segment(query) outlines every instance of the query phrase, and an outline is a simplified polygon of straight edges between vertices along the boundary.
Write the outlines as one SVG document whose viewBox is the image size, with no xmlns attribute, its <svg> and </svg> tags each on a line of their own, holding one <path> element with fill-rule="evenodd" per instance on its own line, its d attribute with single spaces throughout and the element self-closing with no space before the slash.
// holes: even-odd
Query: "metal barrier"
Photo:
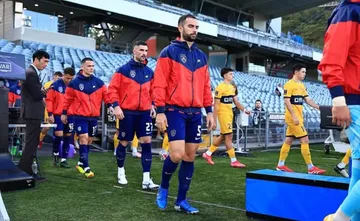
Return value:
<svg viewBox="0 0 360 221">
<path fill-rule="evenodd" d="M 278 113 L 263 111 L 252 111 L 250 115 L 247 119 L 247 124 L 244 124 L 244 120 L 242 116 L 243 113 L 234 113 L 233 130 L 233 144 L 237 152 L 241 153 L 245 153 L 250 149 L 255 148 L 266 149 L 281 146 L 286 136 L 286 132 L 285 115 L 282 113 Z M 329 131 L 320 129 L 318 118 L 309 114 L 305 114 L 304 119 L 304 123 L 308 133 L 310 143 L 323 143 L 329 136 Z M 109 110 L 103 105 L 103 110 L 101 119 L 99 122 L 99 132 L 101 132 L 102 141 L 101 146 L 102 149 L 110 149 L 108 146 L 108 137 L 115 132 L 115 117 L 110 115 Z M 208 131 L 206 127 L 206 117 L 203 113 L 203 122 L 202 126 L 203 138 L 204 142 L 200 145 L 202 150 L 208 147 L 212 144 L 213 137 L 220 134 L 219 127 L 214 131 Z M 154 132 L 158 130 L 154 127 Z"/>
</svg>

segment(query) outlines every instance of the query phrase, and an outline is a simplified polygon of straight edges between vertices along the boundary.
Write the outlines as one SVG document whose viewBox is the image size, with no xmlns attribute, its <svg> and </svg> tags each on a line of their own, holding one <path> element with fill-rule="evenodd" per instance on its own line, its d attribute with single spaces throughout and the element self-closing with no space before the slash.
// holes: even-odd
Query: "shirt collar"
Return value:
<svg viewBox="0 0 360 221">
<path fill-rule="evenodd" d="M 32 63 L 31 65 L 36 71 L 38 75 L 39 76 L 40 76 L 40 72 L 36 67 L 36 65 L 35 67 Z"/>
</svg>

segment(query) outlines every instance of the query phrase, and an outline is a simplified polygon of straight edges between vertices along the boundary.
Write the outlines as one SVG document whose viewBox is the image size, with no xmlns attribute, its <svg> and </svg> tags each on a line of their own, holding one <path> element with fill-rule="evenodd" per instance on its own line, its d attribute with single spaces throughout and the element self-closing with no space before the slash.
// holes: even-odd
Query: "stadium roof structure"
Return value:
<svg viewBox="0 0 360 221">
<path fill-rule="evenodd" d="M 331 0 L 303 0 L 299 1 L 295 0 L 200 0 L 202 5 L 205 4 L 212 4 L 215 6 L 227 8 L 237 11 L 241 11 L 247 14 L 259 13 L 270 18 L 275 18 L 291 14 L 300 11 L 319 6 L 333 1 Z M 168 4 L 175 5 L 180 4 L 185 5 L 187 1 L 179 0 L 162 0 L 160 1 Z"/>
</svg>

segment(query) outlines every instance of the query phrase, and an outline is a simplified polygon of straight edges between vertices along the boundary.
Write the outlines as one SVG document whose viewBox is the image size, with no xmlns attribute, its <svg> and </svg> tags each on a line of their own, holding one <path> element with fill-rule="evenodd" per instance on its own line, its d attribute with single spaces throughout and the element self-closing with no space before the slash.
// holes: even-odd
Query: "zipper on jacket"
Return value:
<svg viewBox="0 0 360 221">
<path fill-rule="evenodd" d="M 192 83 L 191 81 L 192 87 L 192 97 L 191 108 L 193 106 L 194 98 L 194 82 L 193 84 L 194 80 L 194 72 L 192 72 Z"/>
<path fill-rule="evenodd" d="M 139 110 L 141 102 L 141 95 L 142 87 L 142 83 L 140 86 L 139 100 L 139 102 L 137 110 Z"/>
</svg>

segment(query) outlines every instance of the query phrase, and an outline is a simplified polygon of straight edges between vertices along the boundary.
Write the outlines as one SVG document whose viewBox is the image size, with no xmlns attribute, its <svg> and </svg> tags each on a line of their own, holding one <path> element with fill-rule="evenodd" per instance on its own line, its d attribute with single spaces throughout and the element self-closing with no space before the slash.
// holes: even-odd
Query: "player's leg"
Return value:
<svg viewBox="0 0 360 221">
<path fill-rule="evenodd" d="M 346 153 L 342 160 L 339 164 L 334 167 L 334 171 L 338 173 L 342 176 L 348 178 L 349 176 L 349 175 L 346 170 L 345 167 L 348 165 L 350 157 L 351 157 L 351 148 L 349 148 Z"/>
<path fill-rule="evenodd" d="M 53 150 L 53 163 L 55 166 L 59 166 L 60 160 L 60 154 L 59 152 L 61 143 L 63 139 L 64 124 L 62 123 L 61 118 L 60 116 L 54 116 L 55 124 L 57 125 L 55 129 L 54 130 Z"/>
<path fill-rule="evenodd" d="M 122 185 L 126 185 L 128 182 L 126 178 L 126 176 L 124 166 L 126 155 L 126 149 L 130 141 L 133 140 L 134 136 L 135 128 L 134 129 L 135 118 L 138 116 L 132 116 L 134 115 L 124 113 L 125 117 L 125 118 L 120 121 L 119 130 L 119 134 L 118 138 L 119 140 L 119 144 L 116 150 L 116 154 L 118 169 L 118 183 Z"/>
<path fill-rule="evenodd" d="M 309 175 L 310 174 L 323 174 L 327 171 L 322 169 L 321 169 L 313 165 L 310 152 L 309 145 L 309 140 L 306 129 L 305 128 L 303 124 L 301 124 L 299 125 L 292 126 L 292 130 L 295 137 L 299 139 L 301 144 L 301 153 L 307 166 Z"/>
<path fill-rule="evenodd" d="M 165 113 L 167 118 L 168 126 L 167 130 L 169 138 L 170 150 L 168 157 L 164 161 L 162 172 L 162 179 L 160 187 L 157 195 L 156 202 L 157 206 L 161 209 L 165 209 L 167 205 L 167 199 L 170 180 L 173 174 L 176 170 L 179 163 L 182 159 L 185 153 L 185 129 L 186 119 L 185 114 L 175 110 L 173 111 L 166 111 Z"/>
<path fill-rule="evenodd" d="M 165 131 L 164 134 L 164 136 L 162 144 L 162 148 L 159 153 L 160 157 L 160 160 L 163 161 L 166 159 L 169 153 L 169 140 L 167 131 Z"/>
<path fill-rule="evenodd" d="M 350 142 L 352 159 L 352 175 L 350 180 L 349 191 L 347 196 L 335 214 L 330 215 L 323 220 L 328 221 L 350 221 L 348 220 L 356 221 L 360 220 L 360 125 L 359 121 L 360 117 L 360 106 L 349 106 L 351 117 L 352 122 L 347 130 L 348 138 Z"/>
<path fill-rule="evenodd" d="M 71 139 L 74 131 L 74 122 L 73 117 L 68 117 L 68 122 L 64 127 L 63 143 L 62 148 L 61 159 L 60 166 L 64 168 L 70 168 L 67 161 L 68 153 L 69 152 Z"/>
<path fill-rule="evenodd" d="M 116 131 L 114 135 L 114 139 L 113 137 L 114 143 L 114 156 L 116 156 L 116 150 L 119 144 L 119 138 L 118 140 L 119 130 L 119 121 L 121 120 L 117 119 L 116 120 L 116 126 L 115 124 Z"/>
<path fill-rule="evenodd" d="M 182 157 L 182 162 L 180 166 L 178 177 L 179 183 L 178 194 L 176 202 L 174 208 L 178 211 L 184 211 L 191 214 L 195 214 L 199 212 L 198 209 L 190 205 L 186 199 L 186 195 L 190 187 L 190 186 L 194 171 L 194 164 L 196 153 L 200 143 L 202 142 L 201 137 L 202 129 L 201 131 L 202 121 L 202 114 L 201 113 L 197 114 L 192 114 L 187 116 L 186 127 L 185 132 L 186 130 L 185 139 L 185 154 L 183 158 Z"/>
<path fill-rule="evenodd" d="M 132 156 L 136 158 L 141 158 L 141 153 L 138 152 L 139 140 L 136 134 L 135 134 L 133 139 L 131 143 L 132 152 Z"/>
<path fill-rule="evenodd" d="M 88 146 L 89 138 L 89 121 L 84 119 L 75 119 L 75 128 L 77 135 L 78 133 L 79 141 L 79 147 L 80 145 L 79 152 L 79 160 L 76 166 L 76 168 L 79 172 L 89 178 L 95 175 L 91 172 L 88 161 L 88 154 L 89 150 Z M 88 171 L 88 177 L 84 174 Z"/>
<path fill-rule="evenodd" d="M 233 133 L 229 133 L 231 134 L 227 134 L 223 137 L 225 137 L 225 146 L 229 157 L 231 162 L 230 165 L 231 167 L 236 168 L 245 168 L 246 166 L 238 161 L 236 157 L 235 150 L 233 146 L 232 139 L 233 141 Z"/>
<path fill-rule="evenodd" d="M 286 137 L 284 142 L 281 148 L 280 153 L 278 164 L 276 168 L 276 170 L 280 171 L 289 172 L 293 172 L 293 170 L 287 167 L 285 164 L 286 159 L 290 150 L 290 148 L 294 139 L 294 136 L 291 130 L 291 126 L 289 125 L 287 125 L 286 133 Z"/>
<path fill-rule="evenodd" d="M 151 189 L 149 190 L 158 189 L 160 185 L 154 184 L 150 176 L 151 165 L 152 163 L 151 138 L 153 131 L 153 124 L 152 119 L 150 115 L 150 112 L 146 113 L 144 113 L 137 117 L 135 125 L 136 134 L 140 137 L 140 141 L 142 149 L 142 153 L 141 160 L 143 170 L 143 174 L 142 189 L 146 190 Z"/>
<path fill-rule="evenodd" d="M 218 148 L 225 139 L 224 133 L 225 134 L 233 133 L 232 132 L 232 126 L 230 121 L 229 123 L 229 117 L 226 118 L 226 116 L 219 114 L 218 118 L 218 122 L 220 127 L 220 136 L 217 137 L 213 139 L 213 142 L 209 149 L 204 153 L 203 153 L 202 157 L 206 160 L 208 164 L 213 165 L 214 165 L 214 163 L 212 159 L 212 155 Z M 229 130 L 229 126 L 230 124 L 230 128 Z"/>
</svg>

